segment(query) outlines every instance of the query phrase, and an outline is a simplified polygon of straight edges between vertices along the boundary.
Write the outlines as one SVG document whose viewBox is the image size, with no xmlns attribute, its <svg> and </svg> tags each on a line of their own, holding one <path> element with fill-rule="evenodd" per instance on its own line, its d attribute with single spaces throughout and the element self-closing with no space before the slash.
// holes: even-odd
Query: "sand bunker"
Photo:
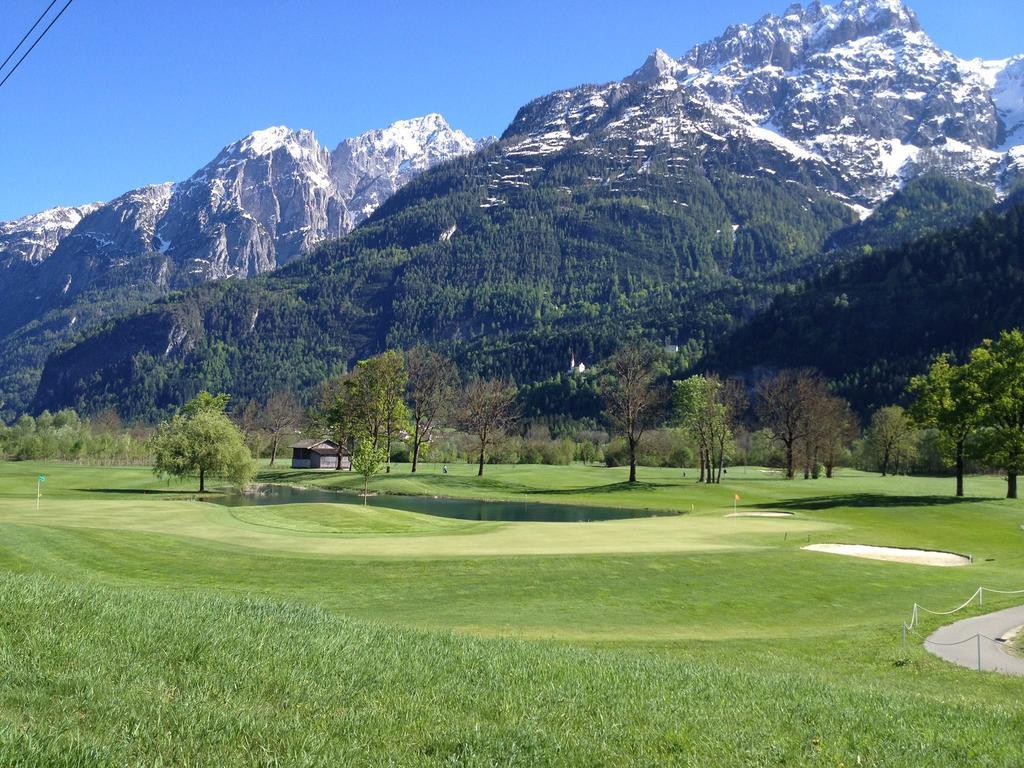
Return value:
<svg viewBox="0 0 1024 768">
<path fill-rule="evenodd" d="M 747 511 L 745 512 L 738 512 L 728 513 L 726 517 L 792 517 L 794 513 L 779 511 Z"/>
<path fill-rule="evenodd" d="M 871 559 L 934 566 L 947 567 L 968 565 L 972 561 L 968 557 L 954 553 L 938 551 L 864 545 L 842 544 L 812 544 L 802 548 L 806 550 Z"/>
</svg>

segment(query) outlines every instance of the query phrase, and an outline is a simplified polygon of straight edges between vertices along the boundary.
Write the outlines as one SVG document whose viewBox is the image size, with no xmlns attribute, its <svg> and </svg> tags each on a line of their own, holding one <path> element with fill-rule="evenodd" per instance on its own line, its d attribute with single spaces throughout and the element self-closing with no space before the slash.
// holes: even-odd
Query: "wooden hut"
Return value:
<svg viewBox="0 0 1024 768">
<path fill-rule="evenodd" d="M 351 470 L 350 456 L 335 442 L 327 439 L 303 439 L 290 446 L 293 452 L 292 457 L 292 468 L 303 469 L 339 469 L 339 463 L 342 470 Z"/>
</svg>

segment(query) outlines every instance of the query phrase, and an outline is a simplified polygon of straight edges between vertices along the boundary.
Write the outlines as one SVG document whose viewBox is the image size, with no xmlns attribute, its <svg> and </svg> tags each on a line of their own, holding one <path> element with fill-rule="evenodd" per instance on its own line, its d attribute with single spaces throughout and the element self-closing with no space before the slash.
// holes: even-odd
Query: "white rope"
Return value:
<svg viewBox="0 0 1024 768">
<path fill-rule="evenodd" d="M 977 590 L 963 603 L 953 609 L 946 611 L 934 611 L 918 604 L 914 602 L 910 623 L 905 625 L 910 630 L 919 625 L 920 621 L 919 611 L 923 611 L 929 614 L 939 616 L 947 616 L 958 612 L 969 606 L 977 599 L 983 600 L 984 592 L 989 592 L 995 594 L 1005 595 L 1024 594 L 1024 589 L 1020 590 L 1000 590 L 989 588 L 979 586 Z"/>
<path fill-rule="evenodd" d="M 955 608 L 947 611 L 936 611 L 926 608 L 915 603 L 915 607 L 928 613 L 934 615 L 949 615 L 957 612 L 967 607 L 978 597 L 981 592 L 982 588 L 979 587 L 968 600 Z"/>
</svg>

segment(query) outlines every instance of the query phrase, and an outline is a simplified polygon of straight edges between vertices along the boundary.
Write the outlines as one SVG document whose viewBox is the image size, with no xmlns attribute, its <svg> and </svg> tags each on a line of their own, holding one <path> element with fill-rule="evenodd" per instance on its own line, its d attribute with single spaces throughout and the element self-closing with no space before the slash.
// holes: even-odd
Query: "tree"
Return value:
<svg viewBox="0 0 1024 768">
<path fill-rule="evenodd" d="M 855 436 L 856 419 L 847 401 L 829 392 L 825 380 L 815 375 L 808 375 L 802 382 L 801 438 L 797 441 L 796 448 L 797 457 L 802 465 L 804 479 L 820 477 L 820 466 L 825 465 L 827 477 L 831 478 L 837 457 Z"/>
<path fill-rule="evenodd" d="M 342 451 L 347 449 L 353 432 L 350 388 L 348 384 L 353 375 L 347 373 L 322 382 L 315 406 L 310 411 L 307 416 L 309 428 L 319 435 L 330 439 L 337 443 Z M 342 464 L 340 458 L 336 469 L 340 471 Z"/>
<path fill-rule="evenodd" d="M 1007 498 L 1016 499 L 1018 495 L 1017 482 L 1019 473 L 1024 472 L 1024 334 L 1018 329 L 1002 332 L 996 341 L 986 340 L 972 352 L 968 363 L 969 375 L 976 382 L 982 403 L 980 421 L 982 454 L 988 462 L 1003 469 L 1007 475 Z"/>
<path fill-rule="evenodd" d="M 726 456 L 733 448 L 737 417 L 743 403 L 743 393 L 737 382 L 731 380 L 725 381 L 714 375 L 693 376 L 685 380 L 674 382 L 673 401 L 678 420 L 697 445 L 700 462 L 700 474 L 698 482 L 719 483 Z"/>
<path fill-rule="evenodd" d="M 410 417 L 412 425 L 412 473 L 416 473 L 421 452 L 429 443 L 433 430 L 450 411 L 458 382 L 458 372 L 453 362 L 441 354 L 423 347 L 414 347 L 406 353 L 406 365 L 408 372 L 408 397 L 410 404 Z"/>
<path fill-rule="evenodd" d="M 222 392 L 214 395 L 207 391 L 203 390 L 185 404 L 180 411 L 183 416 L 192 416 L 198 413 L 203 412 L 224 413 L 230 399 L 230 395 Z"/>
<path fill-rule="evenodd" d="M 518 411 L 515 406 L 517 394 L 515 388 L 495 379 L 477 380 L 470 382 L 462 391 L 458 421 L 460 428 L 476 437 L 478 450 L 478 476 L 483 476 L 486 452 L 518 418 Z"/>
<path fill-rule="evenodd" d="M 707 417 L 709 409 L 709 395 L 707 381 L 703 376 L 694 375 L 684 380 L 673 382 L 673 404 L 677 419 L 683 428 L 697 446 L 700 470 L 698 482 L 704 483 L 706 475 L 710 477 L 710 462 L 709 458 L 711 441 L 710 429 L 707 423 Z"/>
<path fill-rule="evenodd" d="M 350 436 L 360 441 L 369 439 L 375 447 L 383 446 L 387 454 L 387 471 L 390 471 L 391 443 L 397 438 L 407 416 L 407 410 L 403 398 L 408 379 L 402 354 L 392 349 L 381 354 L 359 362 L 354 372 L 343 380 L 342 400 L 336 404 L 345 410 L 344 417 L 350 425 Z"/>
<path fill-rule="evenodd" d="M 154 472 L 159 475 L 181 478 L 199 476 L 199 493 L 205 492 L 206 477 L 220 477 L 236 487 L 242 487 L 251 480 L 255 469 L 253 460 L 240 431 L 223 412 L 228 398 L 214 399 L 206 393 L 206 399 L 189 401 L 174 418 L 160 425 L 150 444 L 154 457 Z"/>
<path fill-rule="evenodd" d="M 657 384 L 656 354 L 650 345 L 632 345 L 620 349 L 609 361 L 610 377 L 605 383 L 603 394 L 609 419 L 626 439 L 630 463 L 629 482 L 636 483 L 637 450 L 645 432 L 661 418 L 667 399 L 665 390 Z"/>
<path fill-rule="evenodd" d="M 910 419 L 902 407 L 896 406 L 889 406 L 880 409 L 873 414 L 866 436 L 868 446 L 877 460 L 882 476 L 886 476 L 893 467 L 893 474 L 898 474 L 901 464 L 913 456 L 916 436 Z"/>
<path fill-rule="evenodd" d="M 363 439 L 358 442 L 352 461 L 352 467 L 359 474 L 363 476 L 364 484 L 363 494 L 365 507 L 368 493 L 368 483 L 371 478 L 379 473 L 381 469 L 386 463 L 387 459 L 386 450 L 383 445 L 374 445 L 370 439 Z"/>
<path fill-rule="evenodd" d="M 262 427 L 270 437 L 271 449 L 270 466 L 274 466 L 278 449 L 282 437 L 295 433 L 300 425 L 303 413 L 302 409 L 294 393 L 289 390 L 282 390 L 272 395 L 267 401 L 262 410 L 259 421 Z"/>
<path fill-rule="evenodd" d="M 809 426 L 805 413 L 809 400 L 817 390 L 820 380 L 815 373 L 805 370 L 783 370 L 762 381 L 757 388 L 757 409 L 762 422 L 774 441 L 783 446 L 785 455 L 786 476 L 789 480 L 794 478 L 795 453 L 798 443 L 806 437 Z"/>
<path fill-rule="evenodd" d="M 937 429 L 943 436 L 943 449 L 951 446 L 955 465 L 957 497 L 964 497 L 964 476 L 965 452 L 968 439 L 979 427 L 983 403 L 976 375 L 980 370 L 979 366 L 958 366 L 953 364 L 949 355 L 940 355 L 933 362 L 927 374 L 914 377 L 911 381 L 908 390 L 916 398 L 908 413 L 920 427 Z"/>
<path fill-rule="evenodd" d="M 243 405 L 235 409 L 232 415 L 232 419 L 242 434 L 245 442 L 254 456 L 259 457 L 261 454 L 264 436 L 261 421 L 261 410 L 259 404 L 251 399 Z"/>
<path fill-rule="evenodd" d="M 834 395 L 828 395 L 820 405 L 818 414 L 819 424 L 818 432 L 820 439 L 820 455 L 826 469 L 826 478 L 833 478 L 834 468 L 839 458 L 849 447 L 859 434 L 858 420 L 849 403 L 844 399 Z"/>
</svg>

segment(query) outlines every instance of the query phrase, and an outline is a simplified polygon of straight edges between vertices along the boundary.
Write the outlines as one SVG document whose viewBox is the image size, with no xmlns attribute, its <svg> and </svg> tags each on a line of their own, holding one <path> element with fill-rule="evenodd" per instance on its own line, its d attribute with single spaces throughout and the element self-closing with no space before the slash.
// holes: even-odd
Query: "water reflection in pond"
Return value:
<svg viewBox="0 0 1024 768">
<path fill-rule="evenodd" d="M 368 505 L 444 517 L 467 520 L 529 522 L 581 522 L 677 515 L 673 512 L 530 502 L 526 500 L 514 501 L 494 501 L 390 495 L 368 497 L 366 501 Z M 240 493 L 209 497 L 205 500 L 224 506 L 233 507 L 312 503 L 362 503 L 363 499 L 357 495 L 322 489 L 270 485 L 250 493 Z"/>
</svg>

